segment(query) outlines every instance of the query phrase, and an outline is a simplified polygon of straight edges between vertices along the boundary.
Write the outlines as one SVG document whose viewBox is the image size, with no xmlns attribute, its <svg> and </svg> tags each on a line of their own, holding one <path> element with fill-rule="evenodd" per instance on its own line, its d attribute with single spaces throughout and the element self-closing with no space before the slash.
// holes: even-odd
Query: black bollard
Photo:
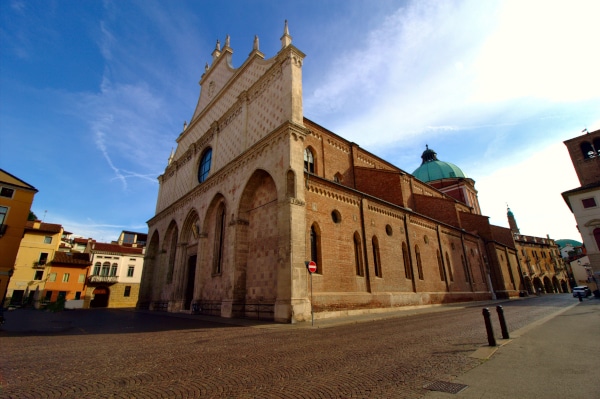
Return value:
<svg viewBox="0 0 600 399">
<path fill-rule="evenodd" d="M 578 293 L 578 296 L 579 302 L 582 302 L 583 300 L 582 294 L 580 293 Z"/>
<path fill-rule="evenodd" d="M 496 307 L 498 315 L 502 333 L 502 338 L 505 339 L 509 339 L 509 333 L 507 328 L 506 321 L 504 315 L 503 308 L 500 304 Z"/>
<path fill-rule="evenodd" d="M 491 322 L 491 318 L 490 313 L 488 308 L 484 308 L 482 312 L 483 314 L 485 323 L 489 346 L 496 346 L 496 342 L 493 331 Z"/>
</svg>

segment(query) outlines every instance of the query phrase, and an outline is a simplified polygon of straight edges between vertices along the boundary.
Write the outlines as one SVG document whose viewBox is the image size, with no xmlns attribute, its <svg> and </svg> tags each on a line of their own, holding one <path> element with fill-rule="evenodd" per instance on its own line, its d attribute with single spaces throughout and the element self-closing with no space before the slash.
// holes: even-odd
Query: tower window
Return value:
<svg viewBox="0 0 600 399">
<path fill-rule="evenodd" d="M 314 157 L 312 151 L 308 148 L 306 148 L 304 152 L 304 171 L 311 173 L 315 173 L 314 161 Z"/>
<path fill-rule="evenodd" d="M 589 208 L 596 207 L 597 204 L 596 203 L 595 198 L 591 197 L 591 198 L 582 199 L 582 202 L 583 208 Z"/>
</svg>

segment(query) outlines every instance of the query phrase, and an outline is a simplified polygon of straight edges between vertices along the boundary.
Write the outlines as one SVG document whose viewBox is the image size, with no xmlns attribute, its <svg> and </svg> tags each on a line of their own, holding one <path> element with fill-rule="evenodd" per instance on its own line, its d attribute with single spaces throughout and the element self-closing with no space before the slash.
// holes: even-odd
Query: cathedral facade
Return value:
<svg viewBox="0 0 600 399">
<path fill-rule="evenodd" d="M 250 55 L 239 68 L 232 67 L 230 40 L 216 46 L 202 76 L 200 96 L 192 118 L 177 139 L 177 147 L 161 177 L 155 216 L 149 220 L 148 242 L 138 308 L 176 312 L 181 311 L 229 317 L 246 317 L 291 322 L 310 320 L 311 312 L 320 315 L 418 305 L 515 297 L 523 290 L 522 271 L 511 230 L 489 224 L 488 217 L 481 215 L 473 180 L 465 179 L 452 183 L 446 175 L 441 188 L 430 185 L 304 117 L 302 103 L 302 67 L 304 54 L 293 45 L 286 23 L 278 54 L 267 60 L 260 51 L 256 37 Z M 306 266 L 308 261 L 315 261 L 318 270 L 311 275 Z"/>
</svg>

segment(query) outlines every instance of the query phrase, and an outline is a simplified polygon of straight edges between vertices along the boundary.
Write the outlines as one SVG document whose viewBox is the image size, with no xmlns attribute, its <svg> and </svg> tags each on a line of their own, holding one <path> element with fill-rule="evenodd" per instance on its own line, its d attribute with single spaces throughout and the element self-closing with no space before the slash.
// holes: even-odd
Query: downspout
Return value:
<svg viewBox="0 0 600 399">
<path fill-rule="evenodd" d="M 364 206 L 363 197 L 360 200 L 360 212 L 361 222 L 362 238 L 364 251 L 364 269 L 365 273 L 366 283 L 367 292 L 371 293 L 370 279 L 369 274 L 369 266 L 367 250 L 365 223 L 363 207 Z"/>
<path fill-rule="evenodd" d="M 480 261 L 482 257 L 483 259 L 484 271 L 484 278 L 485 278 L 488 285 L 488 288 L 491 293 L 492 297 L 492 301 L 497 299 L 495 292 L 493 288 L 493 285 L 491 280 L 489 263 L 485 254 L 482 252 L 478 241 L 477 246 L 480 258 Z"/>
</svg>

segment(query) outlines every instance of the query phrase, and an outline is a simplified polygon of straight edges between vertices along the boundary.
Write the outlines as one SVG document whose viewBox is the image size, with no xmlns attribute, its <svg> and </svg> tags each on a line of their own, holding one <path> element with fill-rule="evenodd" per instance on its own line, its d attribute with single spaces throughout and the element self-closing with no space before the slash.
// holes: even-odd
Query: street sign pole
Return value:
<svg viewBox="0 0 600 399">
<path fill-rule="evenodd" d="M 314 326 L 314 315 L 312 303 L 313 297 L 313 275 L 317 270 L 317 266 L 316 262 L 312 261 L 306 262 L 307 270 L 309 272 L 310 276 L 310 288 L 311 292 L 310 296 L 311 318 L 311 325 Z"/>
<path fill-rule="evenodd" d="M 310 273 L 311 295 L 311 301 L 310 299 L 311 305 L 311 326 L 314 326 L 314 315 L 312 303 L 313 297 L 313 283 L 312 285 L 313 279 L 313 274 L 312 272 L 308 272 Z"/>
</svg>

